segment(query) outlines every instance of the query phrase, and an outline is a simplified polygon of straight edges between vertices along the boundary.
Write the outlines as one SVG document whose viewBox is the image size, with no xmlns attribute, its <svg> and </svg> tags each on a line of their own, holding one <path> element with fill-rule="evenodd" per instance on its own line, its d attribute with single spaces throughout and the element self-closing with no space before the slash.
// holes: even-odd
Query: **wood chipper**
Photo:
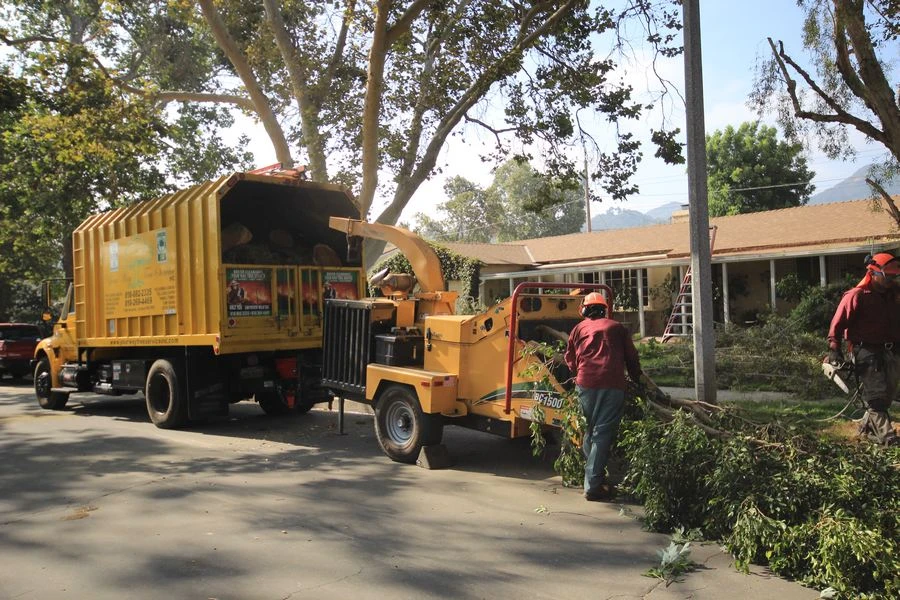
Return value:
<svg viewBox="0 0 900 600">
<path fill-rule="evenodd" d="M 531 420 L 542 414 L 545 428 L 562 425 L 562 395 L 569 384 L 569 372 L 561 360 L 547 361 L 525 350 L 529 345 L 567 340 L 568 333 L 580 319 L 581 296 L 569 294 L 573 289 L 602 290 L 611 298 L 611 288 L 597 284 L 521 283 L 510 297 L 476 315 L 454 315 L 457 293 L 446 289 L 438 258 L 429 245 L 409 231 L 395 227 L 332 216 L 330 227 L 345 232 L 352 247 L 358 247 L 362 236 L 392 242 L 408 258 L 415 275 L 378 273 L 370 280 L 380 288 L 385 297 L 326 301 L 323 340 L 323 384 L 339 397 L 366 403 L 374 407 L 376 436 L 383 451 L 396 462 L 415 462 L 422 448 L 441 443 L 444 424 L 455 424 L 511 438 L 529 436 Z"/>
</svg>

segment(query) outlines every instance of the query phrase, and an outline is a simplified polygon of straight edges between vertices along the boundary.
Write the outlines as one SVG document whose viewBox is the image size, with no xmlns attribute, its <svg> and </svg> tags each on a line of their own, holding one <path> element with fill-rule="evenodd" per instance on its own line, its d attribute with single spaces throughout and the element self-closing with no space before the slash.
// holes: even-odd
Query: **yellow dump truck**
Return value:
<svg viewBox="0 0 900 600">
<path fill-rule="evenodd" d="M 528 345 L 566 340 L 569 332 L 580 319 L 581 295 L 572 295 L 573 289 L 604 291 L 611 300 L 611 289 L 601 284 L 520 283 L 511 297 L 477 315 L 455 315 L 456 292 L 447 291 L 436 254 L 424 241 L 404 229 L 343 218 L 331 218 L 331 226 L 345 233 L 353 246 L 364 236 L 392 242 L 409 260 L 415 275 L 378 273 L 369 282 L 380 288 L 384 296 L 357 300 L 338 299 L 326 301 L 323 352 L 323 384 L 339 397 L 367 403 L 374 407 L 376 437 L 386 455 L 398 462 L 416 462 L 423 447 L 439 445 L 445 424 L 455 424 L 512 438 L 530 435 L 530 422 L 537 420 L 548 428 L 562 425 L 562 394 L 571 384 L 570 375 L 562 359 L 526 352 Z"/>
<path fill-rule="evenodd" d="M 116 395 L 143 392 L 150 418 L 158 427 L 175 428 L 209 415 L 227 413 L 229 404 L 253 397 L 267 413 L 302 412 L 331 397 L 320 384 L 324 301 L 326 297 L 353 300 L 363 296 L 364 274 L 359 253 L 348 255 L 345 235 L 328 227 L 329 216 L 358 217 L 358 211 L 344 187 L 306 182 L 297 170 L 268 173 L 239 173 L 166 196 L 88 217 L 73 233 L 74 279 L 52 336 L 42 341 L 35 351 L 34 387 L 42 408 L 62 410 L 72 393 L 85 392 Z"/>
</svg>

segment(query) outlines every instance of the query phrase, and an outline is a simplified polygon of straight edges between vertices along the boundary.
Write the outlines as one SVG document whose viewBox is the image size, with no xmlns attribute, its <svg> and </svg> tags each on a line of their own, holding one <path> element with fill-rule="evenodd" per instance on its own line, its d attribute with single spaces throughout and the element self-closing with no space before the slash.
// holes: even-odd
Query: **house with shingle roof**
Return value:
<svg viewBox="0 0 900 600">
<path fill-rule="evenodd" d="M 776 284 L 790 274 L 811 285 L 823 285 L 862 275 L 865 255 L 883 251 L 896 252 L 900 245 L 900 232 L 888 212 L 874 209 L 872 200 L 868 199 L 711 218 L 714 319 L 720 323 L 753 321 L 759 312 L 770 311 L 786 314 L 795 304 L 777 296 Z M 667 224 L 574 234 L 493 244 L 441 243 L 453 252 L 482 261 L 478 299 L 487 306 L 509 295 L 518 283 L 526 281 L 607 283 L 616 291 L 615 314 L 643 336 L 662 334 L 691 257 L 687 210 Z"/>
</svg>

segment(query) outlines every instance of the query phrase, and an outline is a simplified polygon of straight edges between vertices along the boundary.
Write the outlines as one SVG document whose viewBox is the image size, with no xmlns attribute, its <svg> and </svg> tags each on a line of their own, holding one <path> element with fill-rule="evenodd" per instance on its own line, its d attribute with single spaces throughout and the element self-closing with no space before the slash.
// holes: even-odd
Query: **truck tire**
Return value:
<svg viewBox="0 0 900 600">
<path fill-rule="evenodd" d="M 181 427 L 187 423 L 188 417 L 187 397 L 180 372 L 169 360 L 159 359 L 153 363 L 148 373 L 145 389 L 145 396 L 148 413 L 152 422 L 158 427 L 164 429 L 175 429 Z"/>
<path fill-rule="evenodd" d="M 306 402 L 299 397 L 295 399 L 295 403 L 293 408 L 288 407 L 283 398 L 276 390 L 266 390 L 262 392 L 255 393 L 255 399 L 264 412 L 268 415 L 276 416 L 292 414 L 297 415 L 303 415 L 310 411 L 314 404 L 310 402 Z"/>
<path fill-rule="evenodd" d="M 440 443 L 443 431 L 443 421 L 441 415 L 430 415 L 423 412 L 415 394 L 407 387 L 396 385 L 386 388 L 379 398 L 375 410 L 375 426 L 377 440 L 384 453 L 394 461 L 405 463 L 415 463 L 422 447 Z"/>
<path fill-rule="evenodd" d="M 255 398 L 260 407 L 268 415 L 276 416 L 289 414 L 293 411 L 285 402 L 277 390 L 271 389 L 266 390 L 255 393 Z"/>
<path fill-rule="evenodd" d="M 36 396 L 40 406 L 45 409 L 52 410 L 62 410 L 66 406 L 69 396 L 67 392 L 57 392 L 51 391 L 52 385 L 51 367 L 49 359 L 44 355 L 36 366 L 34 374 L 34 387 Z"/>
</svg>

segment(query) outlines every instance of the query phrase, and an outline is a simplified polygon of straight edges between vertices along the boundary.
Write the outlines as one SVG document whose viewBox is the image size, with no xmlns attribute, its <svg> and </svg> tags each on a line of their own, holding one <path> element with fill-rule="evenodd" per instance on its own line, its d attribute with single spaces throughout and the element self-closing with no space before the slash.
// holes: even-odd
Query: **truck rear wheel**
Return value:
<svg viewBox="0 0 900 600">
<path fill-rule="evenodd" d="M 256 393 L 255 398 L 260 407 L 266 414 L 275 416 L 284 415 L 291 413 L 293 409 L 289 407 L 279 392 L 273 389 L 268 389 Z"/>
<path fill-rule="evenodd" d="M 423 412 L 415 394 L 406 387 L 394 385 L 388 388 L 381 394 L 375 409 L 375 425 L 378 442 L 384 453 L 394 461 L 406 463 L 415 463 L 422 447 L 440 443 L 443 431 L 443 423 L 441 415 L 430 415 Z"/>
<path fill-rule="evenodd" d="M 311 410 L 314 404 L 299 397 L 295 397 L 295 403 L 293 407 L 289 407 L 281 394 L 274 390 L 266 390 L 263 392 L 256 392 L 255 397 L 256 401 L 266 414 L 275 416 L 291 414 L 300 415 L 305 414 Z"/>
<path fill-rule="evenodd" d="M 145 395 L 148 413 L 152 422 L 159 428 L 168 429 L 176 429 L 187 423 L 187 400 L 185 391 L 178 369 L 169 361 L 162 358 L 153 363 L 148 373 L 145 390 Z"/>
<path fill-rule="evenodd" d="M 55 392 L 51 390 L 52 384 L 51 368 L 49 359 L 44 355 L 39 361 L 35 369 L 34 376 L 34 387 L 36 396 L 41 407 L 50 410 L 62 410 L 67 403 L 70 394 L 63 392 Z"/>
</svg>

